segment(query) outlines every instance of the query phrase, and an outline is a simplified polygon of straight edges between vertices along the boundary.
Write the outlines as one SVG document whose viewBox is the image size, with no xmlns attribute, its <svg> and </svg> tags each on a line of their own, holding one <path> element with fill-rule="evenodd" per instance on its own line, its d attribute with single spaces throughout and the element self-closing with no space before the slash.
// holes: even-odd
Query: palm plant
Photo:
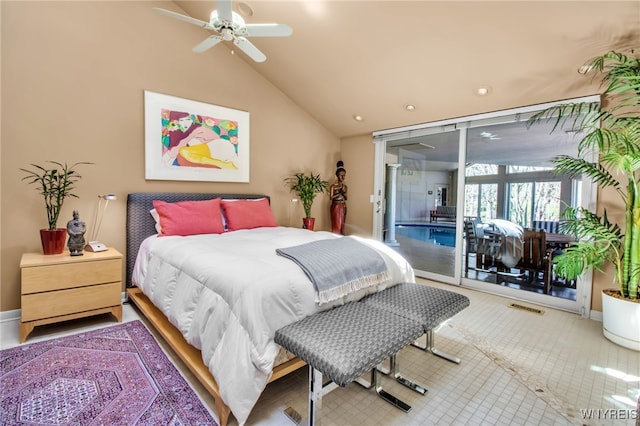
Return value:
<svg viewBox="0 0 640 426">
<path fill-rule="evenodd" d="M 311 218 L 311 208 L 317 194 L 327 192 L 329 184 L 328 181 L 321 179 L 320 175 L 315 175 L 311 173 L 307 175 L 301 172 L 299 172 L 285 179 L 285 182 L 291 191 L 293 191 L 297 193 L 302 203 L 305 214 L 305 218 Z"/>
<path fill-rule="evenodd" d="M 66 197 L 78 197 L 71 191 L 75 190 L 74 185 L 81 177 L 79 173 L 74 169 L 77 165 L 93 163 L 79 162 L 70 166 L 54 161 L 47 161 L 56 167 L 48 168 L 35 164 L 30 164 L 35 168 L 31 170 L 21 168 L 20 170 L 28 174 L 21 180 L 25 180 L 30 184 L 34 184 L 44 199 L 48 221 L 48 230 L 56 230 L 59 215 Z"/>
<path fill-rule="evenodd" d="M 622 296 L 627 299 L 638 299 L 638 285 L 640 278 L 640 115 L 640 56 L 612 51 L 588 61 L 581 69 L 582 74 L 594 74 L 602 78 L 604 105 L 597 103 L 562 104 L 551 107 L 534 115 L 529 121 L 529 125 L 545 120 L 555 120 L 554 129 L 561 129 L 566 124 L 583 136 L 579 143 L 577 157 L 562 155 L 554 158 L 554 172 L 572 177 L 583 175 L 591 179 L 602 188 L 609 187 L 616 191 L 625 207 L 624 228 L 610 221 L 605 208 L 601 216 L 582 208 L 567 208 L 562 215 L 562 230 L 573 234 L 577 240 L 562 254 L 554 258 L 557 274 L 572 280 L 590 268 L 601 271 L 605 263 L 610 262 L 615 268 L 615 278 Z M 599 152 L 599 161 L 590 163 L 589 158 L 595 152 Z"/>
</svg>

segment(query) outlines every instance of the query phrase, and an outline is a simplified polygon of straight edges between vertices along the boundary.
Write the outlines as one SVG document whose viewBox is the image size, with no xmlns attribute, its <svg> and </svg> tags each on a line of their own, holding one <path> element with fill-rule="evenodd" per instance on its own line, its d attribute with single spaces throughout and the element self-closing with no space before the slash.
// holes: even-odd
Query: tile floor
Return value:
<svg viewBox="0 0 640 426">
<path fill-rule="evenodd" d="M 422 396 L 386 378 L 382 379 L 383 387 L 412 406 L 410 413 L 403 413 L 377 397 L 374 392 L 352 384 L 325 395 L 322 402 L 322 422 L 326 425 L 506 425 L 639 425 L 637 401 L 640 395 L 640 353 L 616 346 L 602 336 L 601 323 L 566 312 L 545 308 L 542 315 L 508 307 L 514 300 L 475 291 L 428 281 L 429 284 L 463 293 L 471 299 L 471 306 L 457 315 L 437 332 L 436 345 L 439 349 L 459 356 L 463 361 L 457 365 L 412 347 L 403 349 L 399 354 L 400 370 L 404 375 L 425 386 L 429 392 Z M 307 369 L 302 369 L 269 385 L 254 409 L 247 423 L 253 425 L 292 425 L 283 412 L 290 405 L 306 416 L 307 396 Z M 37 327 L 26 343 L 113 324 L 113 320 L 107 315 L 55 325 Z M 1 349 L 18 345 L 18 322 L 13 320 L 1 322 Z M 206 403 L 212 406 L 211 399 L 186 370 L 185 374 Z M 135 308 L 127 304 L 124 310 L 124 322 L 140 318 Z"/>
</svg>

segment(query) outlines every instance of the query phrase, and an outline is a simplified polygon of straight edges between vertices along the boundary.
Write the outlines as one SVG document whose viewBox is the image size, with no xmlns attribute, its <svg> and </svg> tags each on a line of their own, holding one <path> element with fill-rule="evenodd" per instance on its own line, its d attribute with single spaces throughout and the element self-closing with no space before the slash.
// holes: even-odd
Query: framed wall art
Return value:
<svg viewBox="0 0 640 426">
<path fill-rule="evenodd" d="M 152 180 L 174 180 L 228 182 L 249 182 L 250 143 L 249 132 L 249 113 L 247 112 L 152 92 L 145 90 L 145 178 Z"/>
</svg>

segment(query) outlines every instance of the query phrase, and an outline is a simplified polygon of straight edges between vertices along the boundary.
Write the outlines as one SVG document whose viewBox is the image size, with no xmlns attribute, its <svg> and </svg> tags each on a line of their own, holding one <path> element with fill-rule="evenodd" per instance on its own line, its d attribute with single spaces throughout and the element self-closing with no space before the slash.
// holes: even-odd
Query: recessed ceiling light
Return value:
<svg viewBox="0 0 640 426">
<path fill-rule="evenodd" d="M 253 16 L 254 11 L 250 5 L 244 2 L 240 2 L 238 3 L 237 4 L 237 8 L 240 13 L 241 14 L 246 17 L 250 17 Z"/>
<path fill-rule="evenodd" d="M 491 90 L 492 89 L 488 86 L 481 86 L 476 89 L 476 94 L 480 96 L 485 96 L 489 94 Z"/>
<path fill-rule="evenodd" d="M 362 121 L 365 119 L 362 116 L 358 115 L 354 115 L 353 118 L 356 121 Z"/>
<path fill-rule="evenodd" d="M 404 107 L 406 111 L 411 111 L 409 112 L 415 111 L 416 107 L 415 106 L 411 104 L 408 104 L 404 106 Z"/>
</svg>

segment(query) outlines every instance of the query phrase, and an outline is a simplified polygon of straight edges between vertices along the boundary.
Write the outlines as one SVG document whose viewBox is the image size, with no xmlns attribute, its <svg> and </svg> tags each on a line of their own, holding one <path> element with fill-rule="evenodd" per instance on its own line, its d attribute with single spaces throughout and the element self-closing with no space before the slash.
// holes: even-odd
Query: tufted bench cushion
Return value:
<svg viewBox="0 0 640 426">
<path fill-rule="evenodd" d="M 423 326 L 424 332 L 434 329 L 443 322 L 461 311 L 470 305 L 470 301 L 468 297 L 455 292 L 417 283 L 402 283 L 366 297 L 362 302 L 418 322 Z"/>
<path fill-rule="evenodd" d="M 371 305 L 379 309 L 388 311 L 412 320 L 417 321 L 422 325 L 424 331 L 427 335 L 427 346 L 423 347 L 416 344 L 413 345 L 427 350 L 435 355 L 455 363 L 460 363 L 460 358 L 435 349 L 435 337 L 434 330 L 442 323 L 455 315 L 470 305 L 470 298 L 458 293 L 426 285 L 413 283 L 402 283 L 363 298 L 362 303 Z"/>
<path fill-rule="evenodd" d="M 420 323 L 399 316 L 391 312 L 382 310 L 359 302 L 351 302 L 333 309 L 315 314 L 277 330 L 275 337 L 275 342 L 294 354 L 325 375 L 338 385 L 343 386 L 375 367 L 423 334 L 423 329 Z"/>
</svg>

